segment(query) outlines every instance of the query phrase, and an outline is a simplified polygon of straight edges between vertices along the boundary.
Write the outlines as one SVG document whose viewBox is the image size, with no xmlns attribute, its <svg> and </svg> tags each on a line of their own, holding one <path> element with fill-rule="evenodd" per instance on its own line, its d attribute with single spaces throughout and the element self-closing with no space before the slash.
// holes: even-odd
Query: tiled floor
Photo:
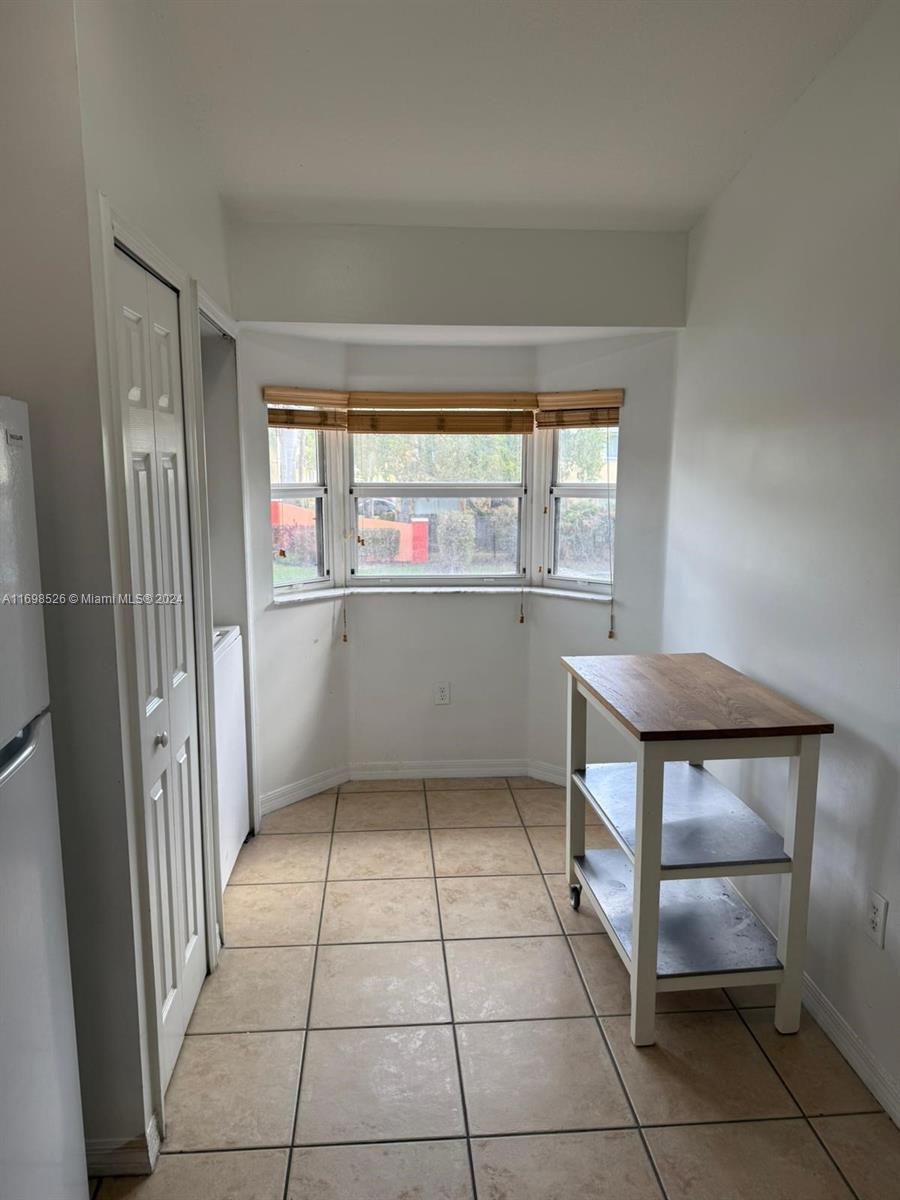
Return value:
<svg viewBox="0 0 900 1200">
<path fill-rule="evenodd" d="M 595 915 L 570 909 L 563 867 L 563 791 L 535 780 L 483 778 L 357 782 L 270 814 L 241 854 L 225 899 L 226 945 L 218 972 L 206 981 L 167 1095 L 167 1136 L 159 1166 L 148 1180 L 102 1180 L 95 1200 L 533 1200 L 888 1200 L 898 1195 L 900 1133 L 812 1020 L 792 1039 L 773 1031 L 770 989 L 753 988 L 669 994 L 660 999 L 657 1045 L 637 1051 L 628 1037 L 628 978 Z M 595 845 L 610 844 L 602 827 L 587 830 Z"/>
</svg>

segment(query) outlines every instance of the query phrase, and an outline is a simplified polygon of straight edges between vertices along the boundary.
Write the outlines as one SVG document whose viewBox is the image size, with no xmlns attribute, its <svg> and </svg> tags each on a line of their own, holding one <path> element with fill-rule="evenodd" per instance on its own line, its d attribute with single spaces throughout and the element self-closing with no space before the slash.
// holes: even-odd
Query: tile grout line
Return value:
<svg viewBox="0 0 900 1200">
<path fill-rule="evenodd" d="M 572 947 L 560 913 L 547 884 L 546 875 L 542 870 L 541 876 L 548 898 L 552 906 L 581 983 L 603 1045 L 630 1112 L 650 1168 L 658 1186 L 662 1200 L 668 1200 L 668 1194 L 665 1188 L 641 1127 L 636 1110 L 613 1053 L 600 1019 L 596 1014 L 596 1007 L 580 965 Z M 526 836 L 532 841 L 526 825 Z"/>
<path fill-rule="evenodd" d="M 304 1067 L 308 1049 L 310 1032 L 309 1025 L 314 994 L 316 971 L 327 890 L 327 878 L 331 857 L 334 835 L 334 830 L 340 793 L 338 792 L 335 801 L 325 872 L 326 881 L 323 885 L 309 987 L 309 993 L 305 1018 L 304 1032 L 293 1117 L 290 1130 L 290 1141 L 283 1194 L 283 1200 L 288 1200 L 294 1152 L 294 1144 L 298 1135 L 299 1109 Z"/>
<path fill-rule="evenodd" d="M 458 1033 L 455 1017 L 453 998 L 446 952 L 440 896 L 438 891 L 431 822 L 431 816 L 426 794 L 426 820 L 428 824 L 428 835 L 435 875 L 433 881 L 436 910 L 441 950 L 451 1023 L 451 1027 L 465 1137 L 465 1141 L 473 1200 L 477 1200 L 477 1190 L 468 1111 L 459 1050 Z"/>
<path fill-rule="evenodd" d="M 743 1012 L 735 1003 L 731 996 L 727 997 L 733 1005 L 738 1018 L 746 1029 L 798 1109 L 801 1117 L 847 1187 L 854 1200 L 859 1200 L 859 1196 L 844 1174 L 840 1166 L 819 1134 L 798 1098 L 757 1036 L 744 1016 Z"/>
<path fill-rule="evenodd" d="M 629 1133 L 643 1130 L 673 1129 L 671 1130 L 750 1124 L 780 1124 L 804 1122 L 803 1114 L 790 1116 L 739 1118 L 724 1118 L 668 1123 L 647 1123 L 642 1126 L 618 1125 L 598 1125 L 586 1127 L 560 1128 L 553 1127 L 534 1130 L 506 1130 L 475 1135 L 476 1139 L 495 1140 L 516 1137 L 539 1137 L 585 1133 L 624 1132 Z M 401 1138 L 369 1138 L 363 1141 L 310 1142 L 293 1148 L 300 1149 L 414 1143 L 466 1141 L 465 1134 L 455 1133 L 443 1135 L 409 1136 Z M 174 1159 L 202 1154 L 244 1154 L 260 1151 L 291 1150 L 285 1142 L 262 1145 L 225 1147 L 215 1146 L 164 1152 L 162 1157 Z M 882 1115 L 866 1111 L 834 1115 L 853 1117 Z"/>
</svg>

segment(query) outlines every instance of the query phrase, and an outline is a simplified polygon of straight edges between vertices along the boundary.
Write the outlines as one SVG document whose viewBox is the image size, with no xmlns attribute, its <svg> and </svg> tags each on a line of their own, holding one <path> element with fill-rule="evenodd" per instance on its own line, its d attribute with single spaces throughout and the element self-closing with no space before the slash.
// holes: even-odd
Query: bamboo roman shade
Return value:
<svg viewBox="0 0 900 1200">
<path fill-rule="evenodd" d="M 263 398 L 268 407 L 268 424 L 276 428 L 346 429 L 351 432 L 382 433 L 526 434 L 538 427 L 616 426 L 625 393 L 620 389 L 551 393 L 498 392 L 348 392 L 275 386 L 263 388 Z"/>
<path fill-rule="evenodd" d="M 535 421 L 537 428 L 579 428 L 595 426 L 612 427 L 619 425 L 619 411 L 624 401 L 624 389 L 598 389 L 589 391 L 575 391 L 538 394 Z"/>
</svg>

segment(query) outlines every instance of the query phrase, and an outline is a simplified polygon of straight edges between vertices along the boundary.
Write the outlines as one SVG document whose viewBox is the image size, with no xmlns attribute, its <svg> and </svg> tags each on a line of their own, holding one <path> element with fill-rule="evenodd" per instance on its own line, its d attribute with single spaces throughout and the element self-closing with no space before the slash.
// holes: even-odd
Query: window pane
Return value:
<svg viewBox="0 0 900 1200">
<path fill-rule="evenodd" d="M 273 581 L 276 588 L 294 586 L 324 576 L 323 531 L 322 499 L 315 497 L 297 497 L 289 499 L 271 499 L 271 518 L 273 542 Z"/>
<path fill-rule="evenodd" d="M 554 573 L 558 576 L 611 582 L 613 562 L 613 531 L 616 500 L 596 497 L 558 497 L 555 501 L 555 558 Z"/>
<path fill-rule="evenodd" d="M 556 483 L 585 484 L 596 483 L 616 485 L 618 440 L 618 428 L 588 427 L 558 430 Z"/>
<path fill-rule="evenodd" d="M 320 435 L 318 431 L 300 428 L 277 428 L 269 428 L 270 477 L 272 486 L 322 483 L 320 456 Z"/>
<path fill-rule="evenodd" d="M 364 483 L 490 483 L 495 484 L 518 483 L 522 480 L 523 435 L 517 434 L 353 434 L 353 465 L 354 481 Z"/>
<path fill-rule="evenodd" d="M 435 575 L 461 576 L 518 574 L 519 502 L 517 498 L 410 497 L 400 498 L 369 497 L 357 499 L 357 530 L 364 543 L 358 546 L 358 574 L 363 575 L 398 576 Z"/>
</svg>

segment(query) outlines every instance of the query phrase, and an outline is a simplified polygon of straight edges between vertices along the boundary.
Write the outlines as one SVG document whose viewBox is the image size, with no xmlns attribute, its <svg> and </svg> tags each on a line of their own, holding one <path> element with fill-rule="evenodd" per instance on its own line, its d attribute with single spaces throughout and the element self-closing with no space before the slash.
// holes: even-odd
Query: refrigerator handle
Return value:
<svg viewBox="0 0 900 1200">
<path fill-rule="evenodd" d="M 21 768 L 29 761 L 34 754 L 38 746 L 44 725 L 49 719 L 49 713 L 45 712 L 34 718 L 27 728 L 28 734 L 27 739 L 18 754 L 0 769 L 0 788 Z"/>
</svg>

